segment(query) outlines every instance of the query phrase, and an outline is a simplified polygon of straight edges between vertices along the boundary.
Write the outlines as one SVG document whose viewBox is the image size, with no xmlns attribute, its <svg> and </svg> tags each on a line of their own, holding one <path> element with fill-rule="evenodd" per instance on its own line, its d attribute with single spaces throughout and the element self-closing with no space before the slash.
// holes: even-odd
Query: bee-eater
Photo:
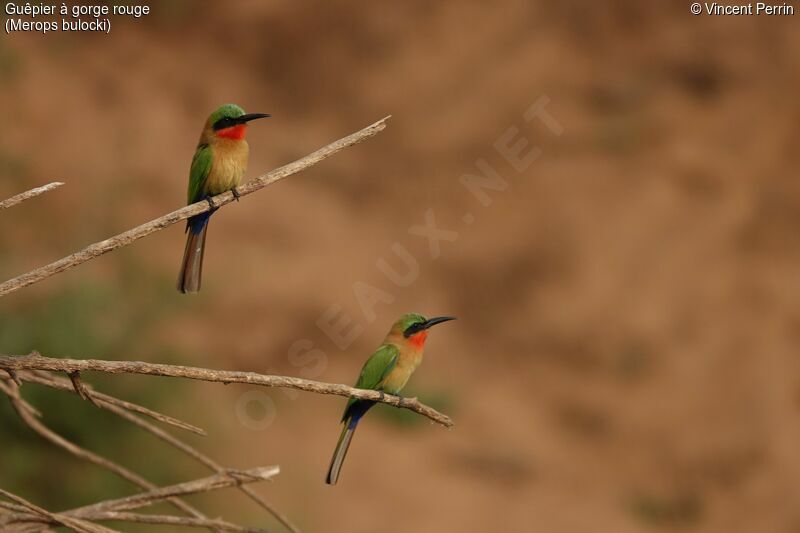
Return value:
<svg viewBox="0 0 800 533">
<path fill-rule="evenodd" d="M 245 135 L 248 121 L 267 117 L 271 115 L 260 113 L 246 114 L 242 108 L 234 104 L 226 104 L 215 110 L 208 118 L 204 126 L 191 164 L 188 191 L 188 205 L 230 190 L 238 198 L 236 187 L 240 184 L 248 163 L 249 147 Z M 178 290 L 183 293 L 200 291 L 202 268 L 207 227 L 210 217 L 216 209 L 212 204 L 212 209 L 188 219 L 186 230 L 188 234 L 181 268 L 177 284 Z"/>
<path fill-rule="evenodd" d="M 424 347 L 430 327 L 440 323 L 455 319 L 455 317 L 444 316 L 427 319 L 419 314 L 409 313 L 401 316 L 393 325 L 383 343 L 364 364 L 355 387 L 361 389 L 372 389 L 396 395 L 401 391 L 412 374 L 422 361 Z M 358 423 L 363 416 L 376 402 L 349 398 L 342 419 L 344 426 L 336 446 L 326 479 L 326 483 L 332 485 L 336 484 L 345 457 Z"/>
</svg>

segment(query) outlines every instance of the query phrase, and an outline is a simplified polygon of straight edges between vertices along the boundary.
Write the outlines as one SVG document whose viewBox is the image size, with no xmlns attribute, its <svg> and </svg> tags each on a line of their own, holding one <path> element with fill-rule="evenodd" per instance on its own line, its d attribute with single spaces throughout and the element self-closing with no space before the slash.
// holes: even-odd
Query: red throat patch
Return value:
<svg viewBox="0 0 800 533">
<path fill-rule="evenodd" d="M 410 343 L 417 348 L 422 348 L 427 340 L 428 332 L 424 330 L 418 333 L 417 333 L 409 338 Z"/>
<path fill-rule="evenodd" d="M 216 131 L 216 135 L 219 137 L 235 140 L 240 140 L 244 139 L 246 131 L 246 124 L 239 124 L 233 126 Z"/>
</svg>

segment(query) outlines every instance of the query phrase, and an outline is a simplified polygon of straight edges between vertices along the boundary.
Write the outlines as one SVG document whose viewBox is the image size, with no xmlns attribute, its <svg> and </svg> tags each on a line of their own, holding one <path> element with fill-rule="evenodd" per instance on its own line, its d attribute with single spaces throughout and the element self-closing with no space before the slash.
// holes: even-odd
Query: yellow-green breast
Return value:
<svg viewBox="0 0 800 533">
<path fill-rule="evenodd" d="M 237 186 L 241 183 L 247 168 L 249 153 L 249 146 L 245 140 L 216 139 L 209 145 L 212 152 L 212 165 L 205 183 L 206 194 L 213 195 L 220 194 Z"/>
<path fill-rule="evenodd" d="M 398 346 L 400 353 L 397 361 L 394 367 L 384 379 L 382 389 L 390 393 L 397 393 L 402 390 L 413 373 L 423 360 L 423 349 L 406 345 Z"/>
</svg>

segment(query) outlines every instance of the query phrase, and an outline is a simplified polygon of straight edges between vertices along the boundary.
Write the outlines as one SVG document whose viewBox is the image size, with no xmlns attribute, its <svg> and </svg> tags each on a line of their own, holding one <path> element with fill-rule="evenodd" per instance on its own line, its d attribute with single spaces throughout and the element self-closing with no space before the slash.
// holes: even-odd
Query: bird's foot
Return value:
<svg viewBox="0 0 800 533">
<path fill-rule="evenodd" d="M 389 404 L 401 407 L 409 400 L 407 398 L 398 393 L 392 393 L 389 395 L 398 398 L 397 403 L 392 402 Z M 383 391 L 379 391 L 379 401 L 386 402 L 386 398 L 387 394 Z"/>
<path fill-rule="evenodd" d="M 237 187 L 235 185 L 231 190 L 231 192 L 234 198 L 238 203 L 239 200 L 241 195 L 240 194 Z"/>
<path fill-rule="evenodd" d="M 401 407 L 408 407 L 411 405 L 415 404 L 417 401 L 417 397 L 411 397 L 399 396 L 400 400 L 399 399 L 398 406 Z"/>
<path fill-rule="evenodd" d="M 216 207 L 211 197 L 206 197 L 205 199 L 209 205 L 209 206 L 212 211 L 216 209 Z"/>
</svg>

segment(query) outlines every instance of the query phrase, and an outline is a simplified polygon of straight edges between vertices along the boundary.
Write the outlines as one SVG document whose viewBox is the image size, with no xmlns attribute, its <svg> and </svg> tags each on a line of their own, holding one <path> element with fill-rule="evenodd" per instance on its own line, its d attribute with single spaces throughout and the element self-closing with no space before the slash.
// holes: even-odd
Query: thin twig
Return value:
<svg viewBox="0 0 800 533">
<path fill-rule="evenodd" d="M 21 524 L 11 525 L 3 528 L 3 533 L 40 533 L 45 532 L 49 533 L 51 530 L 47 526 L 40 524 L 30 523 L 25 524 Z"/>
<path fill-rule="evenodd" d="M 64 182 L 53 182 L 46 185 L 35 188 L 16 195 L 0 202 L 0 211 L 14 206 L 18 204 L 64 185 Z"/>
<path fill-rule="evenodd" d="M 114 407 L 110 409 L 119 416 L 144 429 L 163 441 L 188 455 L 210 469 L 218 473 L 224 472 L 226 469 L 204 454 L 165 431 L 123 409 Z M 271 514 L 289 530 L 293 533 L 300 533 L 299 528 L 290 521 L 285 515 L 270 504 L 249 487 L 244 484 L 237 488 L 244 493 L 265 510 Z"/>
<path fill-rule="evenodd" d="M 68 373 L 78 371 L 93 371 L 114 374 L 136 374 L 184 378 L 211 382 L 232 383 L 241 383 L 260 386 L 289 388 L 322 394 L 330 394 L 380 402 L 414 411 L 445 427 L 452 427 L 454 423 L 451 418 L 421 403 L 415 398 L 404 398 L 373 390 L 357 389 L 341 384 L 335 384 L 284 376 L 265 375 L 252 372 L 213 370 L 204 368 L 130 361 L 82 360 L 44 357 L 35 352 L 29 355 L 19 356 L 0 355 L 0 369 L 9 370 L 43 370 Z"/>
<path fill-rule="evenodd" d="M 126 246 L 137 240 L 190 217 L 208 211 L 211 207 L 208 201 L 202 200 L 107 239 L 93 244 L 81 250 L 54 262 L 21 275 L 0 284 L 0 297 L 4 296 L 121 247 Z M 375 135 L 384 129 L 389 116 L 357 132 L 336 141 L 302 158 L 254 179 L 237 188 L 238 196 L 244 197 L 284 178 L 306 169 L 347 147 L 357 144 Z M 226 192 L 209 199 L 215 207 L 220 207 L 233 201 L 235 197 L 232 192 Z"/>
<path fill-rule="evenodd" d="M 0 381 L 0 391 L 6 394 L 12 402 L 13 406 L 17 409 L 23 410 L 32 418 L 39 418 L 43 415 L 19 394 L 19 386 L 16 381 L 12 381 L 13 385 L 7 385 Z"/>
<path fill-rule="evenodd" d="M 224 473 L 226 469 L 193 447 L 167 432 L 123 408 L 116 405 L 103 405 L 103 407 L 132 423 L 151 433 L 156 437 L 184 453 L 215 472 Z M 299 528 L 290 521 L 285 515 L 270 504 L 249 487 L 241 484 L 238 489 L 244 493 L 265 510 L 271 514 L 289 530 L 293 533 L 300 533 Z"/>
<path fill-rule="evenodd" d="M 258 482 L 270 480 L 281 471 L 277 465 L 240 470 L 232 469 L 203 478 L 164 487 L 157 488 L 141 493 L 112 500 L 108 500 L 68 511 L 64 514 L 74 517 L 83 518 L 89 513 L 100 511 L 126 511 L 152 505 L 152 504 L 172 498 L 179 497 L 237 486 L 241 484 Z"/>
<path fill-rule="evenodd" d="M 13 381 L 19 386 L 23 385 L 22 384 L 16 372 L 12 370 L 6 370 L 7 373 L 12 380 Z"/>
<path fill-rule="evenodd" d="M 196 426 L 131 402 L 126 401 L 94 390 L 90 385 L 83 383 L 84 390 L 94 401 L 99 407 L 110 410 L 109 405 L 116 406 L 125 410 L 132 411 L 149 417 L 160 422 L 203 436 L 207 436 L 206 431 Z M 18 378 L 25 382 L 31 382 L 61 390 L 75 392 L 74 388 L 68 380 L 53 375 L 45 371 L 27 372 L 19 373 Z"/>
<path fill-rule="evenodd" d="M 250 533 L 264 533 L 262 529 L 244 527 L 219 519 L 204 519 L 189 517 L 182 517 L 171 515 L 159 515 L 128 512 L 105 511 L 99 512 L 87 513 L 83 520 L 88 522 L 117 521 L 136 523 L 208 528 L 220 531 L 226 531 Z M 22 524 L 41 523 L 57 524 L 59 523 L 47 517 L 34 514 L 30 511 L 24 509 L 6 520 L 10 523 Z"/>
<path fill-rule="evenodd" d="M 19 497 L 1 490 L 0 494 L 27 509 L 27 513 L 17 513 L 3 518 L 4 523 L 16 523 L 28 521 L 46 521 L 71 527 L 86 526 L 86 531 L 92 531 L 91 527 L 104 528 L 88 522 L 102 520 L 122 520 L 149 523 L 161 523 L 177 525 L 186 525 L 231 531 L 252 531 L 223 521 L 199 517 L 186 519 L 182 517 L 164 517 L 160 520 L 152 515 L 144 515 L 124 512 L 150 506 L 161 501 L 170 500 L 189 495 L 208 492 L 244 484 L 271 480 L 280 470 L 278 466 L 270 466 L 243 470 L 229 469 L 208 477 L 150 490 L 145 492 L 121 498 L 105 501 L 56 514 L 44 510 L 29 504 Z"/>
<path fill-rule="evenodd" d="M 207 435 L 204 431 L 186 423 L 137 405 L 95 391 L 88 385 L 82 382 L 85 392 L 93 397 L 98 406 L 111 412 L 151 433 L 160 439 L 188 455 L 217 473 L 226 472 L 225 468 L 184 442 L 134 414 L 128 411 L 133 411 L 184 429 L 188 429 L 202 435 Z M 35 383 L 57 389 L 76 393 L 75 388 L 69 380 L 55 376 L 46 371 L 22 371 L 18 375 L 22 381 Z M 241 485 L 239 489 L 264 509 L 271 514 L 289 530 L 293 533 L 299 533 L 299 529 L 282 513 L 270 504 L 249 487 Z M 29 404 L 20 398 L 28 408 L 33 409 Z"/>
<path fill-rule="evenodd" d="M 81 447 L 64 438 L 43 424 L 29 412 L 30 408 L 25 400 L 21 398 L 18 386 L 0 380 L 0 391 L 6 394 L 9 398 L 13 407 L 25 424 L 42 437 L 75 456 L 108 470 L 135 485 L 146 490 L 154 490 L 156 486 L 133 472 L 118 464 Z M 179 499 L 169 499 L 171 503 L 177 508 L 197 518 L 206 518 L 202 513 L 187 503 Z"/>
<path fill-rule="evenodd" d="M 120 521 L 136 523 L 170 525 L 175 526 L 192 527 L 213 528 L 222 531 L 227 531 L 249 533 L 264 533 L 263 529 L 243 527 L 220 519 L 203 519 L 188 517 L 182 517 L 170 515 L 158 515 L 127 512 L 106 511 L 93 513 L 86 516 L 86 520 L 97 521 Z"/>
<path fill-rule="evenodd" d="M 22 512 L 24 513 L 30 511 L 27 507 L 17 504 L 10 503 L 0 500 L 0 506 L 4 511 L 13 512 L 17 513 Z"/>
<path fill-rule="evenodd" d="M 113 530 L 72 517 L 65 516 L 61 514 L 52 513 L 18 496 L 1 489 L 0 490 L 0 495 L 12 501 L 25 508 L 36 516 L 46 519 L 55 524 L 69 527 L 81 533 L 106 533 Z"/>
<path fill-rule="evenodd" d="M 96 407 L 99 407 L 92 397 L 87 391 L 87 387 L 80 378 L 80 374 L 79 370 L 74 372 L 70 372 L 68 376 L 72 383 L 74 390 L 78 396 L 85 400 L 89 402 Z"/>
</svg>

